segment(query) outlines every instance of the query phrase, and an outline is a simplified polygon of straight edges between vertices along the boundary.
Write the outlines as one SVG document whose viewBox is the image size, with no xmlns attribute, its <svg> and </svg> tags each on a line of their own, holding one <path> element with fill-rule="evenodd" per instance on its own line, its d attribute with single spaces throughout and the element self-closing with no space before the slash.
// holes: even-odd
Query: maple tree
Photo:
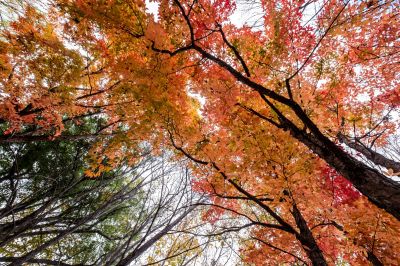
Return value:
<svg viewBox="0 0 400 266">
<path fill-rule="evenodd" d="M 251 226 L 252 230 L 251 236 L 242 249 L 244 260 L 259 265 L 278 262 L 303 263 L 310 261 L 315 265 L 328 265 L 340 262 L 340 257 L 356 265 L 365 264 L 374 260 L 390 265 L 397 265 L 399 256 L 389 250 L 398 245 L 398 222 L 392 217 L 371 206 L 351 184 L 333 170 L 314 157 L 303 153 L 299 157 L 296 153 L 297 147 L 292 143 L 280 144 L 286 148 L 277 152 L 275 143 L 279 135 L 278 131 L 270 136 L 272 142 L 258 141 L 258 149 L 249 155 L 253 157 L 258 154 L 266 160 L 245 167 L 227 166 L 214 172 L 207 164 L 192 158 L 209 170 L 208 174 L 195 183 L 195 189 L 209 194 L 215 207 L 210 210 L 205 218 L 214 224 L 226 212 L 236 216 L 242 216 L 247 222 L 242 228 L 235 225 L 231 228 L 244 229 Z M 245 127 L 257 126 L 257 122 L 249 124 L 245 118 L 242 122 Z M 255 141 L 253 135 L 243 141 Z M 298 164 L 300 160 L 306 161 L 303 165 Z M 254 175 L 258 178 L 242 178 Z M 312 240 L 318 244 L 313 248 Z M 305 220 L 306 226 L 298 221 Z M 308 238 L 308 243 L 301 238 Z M 325 179 L 321 185 L 321 178 Z M 316 254 L 309 254 L 312 250 Z"/>
<path fill-rule="evenodd" d="M 397 248 L 396 237 L 399 233 L 400 205 L 400 186 L 394 177 L 400 173 L 399 160 L 382 152 L 393 142 L 398 131 L 399 85 L 399 4 L 395 1 L 259 1 L 263 24 L 257 28 L 233 25 L 229 18 L 236 8 L 235 2 L 229 0 L 219 1 L 156 1 L 159 5 L 157 19 L 147 13 L 144 1 L 58 0 L 49 2 L 47 18 L 32 6 L 27 6 L 22 14 L 4 27 L 0 41 L 0 64 L 3 101 L 0 106 L 1 120 L 1 142 L 49 141 L 55 139 L 98 139 L 90 151 L 90 164 L 85 174 L 94 178 L 112 169 L 122 157 L 133 163 L 137 160 L 145 142 L 151 145 L 155 154 L 167 147 L 177 150 L 177 156 L 187 156 L 193 163 L 193 170 L 198 179 L 193 185 L 195 190 L 208 195 L 213 206 L 204 216 L 213 224 L 227 211 L 251 220 L 252 240 L 243 245 L 241 251 L 246 261 L 261 265 L 266 264 L 266 253 L 275 261 L 294 261 L 319 265 L 337 263 L 340 257 L 353 263 L 396 264 L 399 258 L 393 251 Z M 84 135 L 68 132 L 64 126 L 71 121 L 83 124 L 85 116 L 103 118 L 96 130 Z M 251 211 L 257 205 L 258 212 Z"/>
</svg>

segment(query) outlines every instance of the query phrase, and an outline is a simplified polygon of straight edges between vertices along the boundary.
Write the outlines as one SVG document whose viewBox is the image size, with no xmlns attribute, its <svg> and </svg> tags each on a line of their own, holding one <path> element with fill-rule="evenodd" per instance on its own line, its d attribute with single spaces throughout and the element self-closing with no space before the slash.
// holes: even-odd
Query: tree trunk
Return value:
<svg viewBox="0 0 400 266">
<path fill-rule="evenodd" d="M 372 251 L 368 251 L 367 254 L 368 255 L 367 258 L 371 263 L 374 266 L 384 266 L 384 264 L 379 260 Z"/>
<path fill-rule="evenodd" d="M 290 125 L 287 127 L 290 131 L 291 135 L 308 147 L 354 185 L 355 187 L 374 204 L 391 214 L 400 221 L 400 184 L 380 173 L 376 170 L 355 159 L 340 148 L 327 138 L 323 136 L 315 137 L 314 135 L 308 134 Z"/>
<path fill-rule="evenodd" d="M 300 235 L 296 235 L 296 237 L 302 245 L 309 258 L 314 266 L 326 266 L 328 265 L 323 255 L 323 253 L 316 242 L 316 241 L 304 218 L 301 213 L 297 208 L 296 204 L 293 204 L 293 209 L 292 213 L 294 218 L 295 218 L 296 224 L 300 231 Z"/>
<path fill-rule="evenodd" d="M 204 57 L 215 63 L 232 74 L 233 77 L 238 81 L 259 93 L 261 97 L 273 111 L 277 113 L 281 124 L 273 123 L 276 126 L 284 130 L 290 130 L 291 135 L 304 144 L 352 183 L 356 188 L 374 204 L 391 214 L 400 221 L 400 184 L 355 159 L 340 148 L 321 132 L 317 126 L 310 118 L 300 105 L 292 99 L 277 93 L 273 90 L 267 88 L 245 76 L 226 62 L 198 46 L 193 41 L 192 44 L 173 53 L 160 50 L 155 51 L 166 53 L 172 56 L 176 53 L 182 52 L 190 49 L 194 49 Z M 310 135 L 301 130 L 279 111 L 266 97 L 282 104 L 291 109 L 297 117 L 311 133 Z M 290 80 L 286 80 L 286 85 L 289 92 L 291 91 L 290 86 Z M 271 119 L 263 117 L 265 120 L 271 123 Z"/>
</svg>

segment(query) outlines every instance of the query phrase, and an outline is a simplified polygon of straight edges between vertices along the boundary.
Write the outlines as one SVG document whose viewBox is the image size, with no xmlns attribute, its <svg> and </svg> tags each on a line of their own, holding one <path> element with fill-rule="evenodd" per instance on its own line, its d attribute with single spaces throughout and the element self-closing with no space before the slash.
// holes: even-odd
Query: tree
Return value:
<svg viewBox="0 0 400 266">
<path fill-rule="evenodd" d="M 53 16 L 44 17 L 37 9 L 27 5 L 25 13 L 4 28 L 1 46 L 1 80 L 4 87 L 4 102 L 1 107 L 3 133 L 0 141 L 12 143 L 24 141 L 95 137 L 98 141 L 90 152 L 89 176 L 98 177 L 117 165 L 120 157 L 137 160 L 144 143 L 151 145 L 156 155 L 166 148 L 176 149 L 176 159 L 183 155 L 192 160 L 194 173 L 202 182 L 211 198 L 209 204 L 220 204 L 215 198 L 228 196 L 225 208 L 241 213 L 256 221 L 260 217 L 247 215 L 253 205 L 240 206 L 235 203 L 242 196 L 263 210 L 265 227 L 252 230 L 260 243 L 249 245 L 275 245 L 270 240 L 275 239 L 281 243 L 300 243 L 304 253 L 289 252 L 308 264 L 308 259 L 317 266 L 333 262 L 348 251 L 346 260 L 367 260 L 378 265 L 396 246 L 386 235 L 396 235 L 400 216 L 400 184 L 392 177 L 398 174 L 399 162 L 385 154 L 398 131 L 398 39 L 399 23 L 397 17 L 399 6 L 396 2 L 354 1 L 261 1 L 259 9 L 263 14 L 261 27 L 233 26 L 229 17 L 235 9 L 234 1 L 160 1 L 157 19 L 147 14 L 144 1 L 76 1 L 59 0 L 50 2 L 49 9 Z M 104 123 L 88 135 L 69 134 L 64 123 L 94 116 L 104 117 Z M 270 228 L 290 230 L 291 242 L 286 241 L 285 234 L 272 235 Z M 338 253 L 332 247 L 345 238 L 353 239 L 351 244 L 341 244 Z M 217 207 L 207 213 L 211 217 L 222 211 Z M 266 196 L 274 201 L 265 203 L 257 195 Z M 398 257 L 387 256 L 387 263 L 393 263 Z M 376 206 L 380 210 L 366 203 L 366 199 Z M 325 238 L 329 244 L 323 243 L 318 238 Z M 206 170 L 211 173 L 204 182 Z M 271 234 L 268 240 L 259 236 Z M 52 68 L 54 61 L 60 67 Z M 249 254 L 245 247 L 242 254 Z"/>
<path fill-rule="evenodd" d="M 24 144 L 3 144 L 0 148 L 1 157 L 0 200 L 1 204 L 0 215 L 0 261 L 8 262 L 12 265 L 20 265 L 24 263 L 35 263 L 51 265 L 125 265 L 135 260 L 147 250 L 151 245 L 169 232 L 187 216 L 194 209 L 189 198 L 188 190 L 183 187 L 171 187 L 165 183 L 172 175 L 184 185 L 188 180 L 188 175 L 178 175 L 182 171 L 178 163 L 168 163 L 166 155 L 155 158 L 144 153 L 140 162 L 130 166 L 125 159 L 115 169 L 104 171 L 96 178 L 86 175 L 88 166 L 87 156 L 90 148 L 94 141 L 90 140 L 59 140 L 51 142 L 35 142 Z M 76 126 L 74 130 L 81 135 L 92 129 L 97 124 L 89 120 L 85 124 Z"/>
<path fill-rule="evenodd" d="M 311 4 L 278 2 L 272 2 L 263 6 L 265 14 L 264 31 L 252 32 L 249 28 L 238 29 L 229 24 L 228 17 L 235 7 L 232 2 L 200 3 L 187 3 L 176 1 L 172 4 L 161 2 L 158 23 L 145 15 L 143 2 L 133 2 L 109 4 L 97 1 L 81 2 L 59 2 L 59 6 L 71 14 L 69 27 L 78 29 L 82 27 L 89 30 L 99 26 L 104 38 L 87 37 L 94 39 L 108 65 L 114 64 L 109 71 L 122 74 L 126 81 L 135 79 L 135 86 L 153 87 L 159 89 L 168 84 L 168 91 L 164 91 L 165 100 L 174 105 L 185 92 L 175 86 L 184 87 L 190 81 L 190 88 L 207 99 L 207 107 L 203 115 L 214 119 L 209 122 L 221 124 L 220 120 L 240 106 L 248 107 L 253 114 L 274 126 L 290 132 L 291 136 L 305 145 L 344 176 L 373 203 L 399 218 L 398 184 L 350 155 L 335 143 L 337 133 L 346 135 L 355 133 L 355 138 L 362 138 L 378 146 L 374 139 L 379 135 L 381 144 L 394 128 L 393 122 L 385 118 L 392 107 L 379 95 L 390 93 L 396 85 L 396 67 L 390 67 L 397 58 L 395 33 L 398 28 L 394 15 L 398 6 L 392 3 L 378 4 L 332 1 L 323 5 L 310 22 L 305 23 L 303 14 Z M 152 106 L 138 105 L 145 110 L 152 108 L 162 109 L 154 94 L 150 95 L 143 94 L 138 100 L 134 95 L 129 102 L 142 101 Z M 369 93 L 368 107 L 361 108 L 357 96 Z M 176 112 L 194 112 L 186 105 L 177 107 Z M 146 73 L 153 79 L 151 84 L 141 78 Z M 125 107 L 124 115 L 137 113 Z M 364 80 L 358 81 L 355 72 L 360 72 Z M 157 73 L 148 73 L 151 68 L 157 69 Z M 161 67 L 154 60 L 163 62 Z M 353 32 L 349 28 L 360 29 Z M 107 48 L 105 41 L 111 43 Z M 144 62 L 138 58 L 147 58 Z M 210 108 L 217 105 L 221 108 Z M 226 90 L 230 92 L 221 95 Z"/>
<path fill-rule="evenodd" d="M 188 157 L 203 169 L 195 184 L 195 189 L 210 195 L 211 201 L 208 205 L 213 206 L 206 214 L 206 219 L 213 223 L 219 221 L 224 213 L 243 218 L 241 222 L 222 223 L 220 234 L 230 232 L 250 229 L 250 236 L 245 236 L 242 241 L 246 243 L 242 248 L 244 260 L 259 265 L 270 263 L 285 262 L 318 265 L 328 265 L 338 263 L 343 260 L 355 264 L 365 264 L 374 260 L 386 264 L 396 264 L 399 258 L 393 251 L 397 245 L 397 237 L 391 237 L 399 234 L 397 220 L 377 208 L 372 207 L 349 182 L 314 156 L 303 153 L 299 155 L 294 151 L 299 147 L 293 147 L 293 143 L 281 144 L 286 147 L 278 152 L 277 147 L 265 139 L 258 143 L 258 152 L 266 160 L 258 164 L 241 167 L 225 164 L 223 169 L 215 162 L 206 162 L 194 157 L 177 145 L 177 149 Z M 275 132 L 269 141 L 275 142 L 280 132 Z M 247 127 L 255 126 L 257 122 L 243 124 Z M 317 184 L 321 177 L 325 180 L 322 184 Z M 300 160 L 304 160 L 307 164 L 298 165 Z M 249 139 L 242 141 L 250 141 L 253 137 L 249 135 Z M 248 155 L 254 157 L 257 151 Z M 247 160 L 245 155 L 242 160 Z"/>
<path fill-rule="evenodd" d="M 302 3 L 271 3 L 264 7 L 266 12 L 265 31 L 252 34 L 248 33 L 237 40 L 238 32 L 246 34 L 227 25 L 225 31 L 222 24 L 229 13 L 229 6 L 221 5 L 210 5 L 175 1 L 173 5 L 160 5 L 169 11 L 164 23 L 162 14 L 158 27 L 169 33 L 167 26 L 170 19 L 175 16 L 180 17 L 181 24 L 179 34 L 170 33 L 169 39 L 153 40 L 152 49 L 156 52 L 175 57 L 190 51 L 208 61 L 205 68 L 198 67 L 194 71 L 195 77 L 191 79 L 193 89 L 205 97 L 210 107 L 205 109 L 205 116 L 213 118 L 211 123 L 221 125 L 226 121 L 233 122 L 230 118 L 235 105 L 242 106 L 253 114 L 274 126 L 290 132 L 291 136 L 306 146 L 347 178 L 362 193 L 368 197 L 370 201 L 399 218 L 398 183 L 373 169 L 347 153 L 335 143 L 335 135 L 349 130 L 347 124 L 354 124 L 357 119 L 345 117 L 353 113 L 364 114 L 346 103 L 345 99 L 353 90 L 356 95 L 365 91 L 364 82 L 370 86 L 369 91 L 374 90 L 374 81 L 357 82 L 354 77 L 345 75 L 337 76 L 323 71 L 315 77 L 315 72 L 324 60 L 328 60 L 336 72 L 349 70 L 353 71 L 356 65 L 369 74 L 372 70 L 363 68 L 386 69 L 388 73 L 381 73 L 380 79 L 389 89 L 395 75 L 388 68 L 395 56 L 393 51 L 389 52 L 379 47 L 380 42 L 394 44 L 397 40 L 390 36 L 392 27 L 386 28 L 384 36 L 374 31 L 378 16 L 390 20 L 395 7 L 389 3 L 370 8 L 367 3 L 332 2 L 322 7 L 314 26 L 302 26 Z M 365 137 L 374 138 L 373 132 L 378 132 L 378 136 L 382 135 L 377 128 L 389 106 L 378 102 L 371 91 L 369 114 L 370 125 L 363 126 L 366 120 L 361 119 L 358 131 Z M 365 37 L 374 34 L 370 44 L 363 45 L 376 57 L 366 58 L 361 56 L 351 57 L 355 52 L 352 47 L 353 42 L 366 42 Z M 319 111 L 324 104 L 329 109 L 332 99 L 337 100 L 335 111 L 328 113 Z M 345 27 L 361 27 L 360 33 L 342 33 Z M 329 79 L 325 87 L 317 82 L 323 78 Z M 231 43 L 228 39 L 236 40 L 238 44 Z M 226 31 L 231 33 L 231 38 L 227 37 Z M 340 41 L 346 45 L 334 45 Z M 267 109 L 261 113 L 255 109 Z M 272 60 L 281 57 L 284 61 Z M 221 95 L 221 90 L 230 92 Z M 390 127 L 390 123 L 384 123 L 385 127 Z M 163 49 L 171 46 L 176 49 Z M 156 41 L 163 42 L 156 46 Z M 339 48 L 331 50 L 330 46 Z"/>
</svg>

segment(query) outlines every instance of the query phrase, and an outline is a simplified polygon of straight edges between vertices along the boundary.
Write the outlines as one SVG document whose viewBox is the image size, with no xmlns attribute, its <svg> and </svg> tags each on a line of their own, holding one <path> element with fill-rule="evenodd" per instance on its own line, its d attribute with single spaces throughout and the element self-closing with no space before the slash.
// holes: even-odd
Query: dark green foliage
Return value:
<svg viewBox="0 0 400 266">
<path fill-rule="evenodd" d="M 5 258 L 22 257 L 32 251 L 38 250 L 36 256 L 56 261 L 67 261 L 71 263 L 92 263 L 101 261 L 101 257 L 111 251 L 115 250 L 124 238 L 129 237 L 137 238 L 140 234 L 139 230 L 135 231 L 133 227 L 144 220 L 138 214 L 145 217 L 141 200 L 143 193 L 140 186 L 141 180 L 135 173 L 134 167 L 123 165 L 94 179 L 90 179 L 84 175 L 86 164 L 85 160 L 93 140 L 89 139 L 80 139 L 75 141 L 48 141 L 13 144 L 4 143 L 0 147 L 0 254 Z M 72 126 L 68 131 L 75 134 L 93 131 L 93 121 L 89 120 L 82 126 Z M 53 242 L 42 249 L 42 245 Z"/>
</svg>

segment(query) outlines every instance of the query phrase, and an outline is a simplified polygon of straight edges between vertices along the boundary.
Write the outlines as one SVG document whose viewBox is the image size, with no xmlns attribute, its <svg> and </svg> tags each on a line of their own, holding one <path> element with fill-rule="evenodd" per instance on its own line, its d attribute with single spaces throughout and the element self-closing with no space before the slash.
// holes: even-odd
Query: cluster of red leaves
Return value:
<svg viewBox="0 0 400 266">
<path fill-rule="evenodd" d="M 224 10 L 226 12 L 230 13 L 234 11 L 236 7 L 236 3 L 234 1 L 228 0 L 216 0 L 212 5 L 214 9 L 220 10 Z"/>
<path fill-rule="evenodd" d="M 192 181 L 192 187 L 193 191 L 206 194 L 208 195 L 209 205 L 207 209 L 203 212 L 202 216 L 202 220 L 210 223 L 211 224 L 215 224 L 219 220 L 220 220 L 222 215 L 227 212 L 233 214 L 228 210 L 238 210 L 239 206 L 237 200 L 220 197 L 219 193 L 224 194 L 222 191 L 216 192 L 222 188 L 214 187 L 206 178 L 201 178 L 196 180 Z"/>
<path fill-rule="evenodd" d="M 210 206 L 202 215 L 202 220 L 210 223 L 213 224 L 217 221 L 224 212 L 224 209 L 216 206 Z M 213 194 L 213 189 L 211 185 L 207 180 L 208 179 L 197 179 L 192 182 L 192 187 L 193 191 L 206 194 L 211 195 Z M 211 196 L 210 197 L 210 199 L 213 204 L 219 205 L 221 202 L 221 200 L 215 197 Z"/>
<path fill-rule="evenodd" d="M 389 92 L 382 94 L 384 95 L 380 95 L 378 99 L 383 102 L 388 103 L 391 105 L 393 105 L 395 107 L 399 107 L 400 105 L 400 90 L 399 90 L 393 89 L 395 90 L 387 91 Z"/>
<path fill-rule="evenodd" d="M 215 224 L 220 218 L 224 212 L 225 211 L 224 209 L 217 206 L 210 206 L 209 209 L 202 214 L 202 220 L 205 221 L 209 222 L 211 224 Z"/>
<path fill-rule="evenodd" d="M 335 207 L 342 204 L 350 204 L 359 198 L 361 194 L 351 183 L 332 168 L 326 165 L 322 170 L 322 176 L 324 180 L 323 188 L 331 191 L 333 198 L 333 203 Z"/>
</svg>

